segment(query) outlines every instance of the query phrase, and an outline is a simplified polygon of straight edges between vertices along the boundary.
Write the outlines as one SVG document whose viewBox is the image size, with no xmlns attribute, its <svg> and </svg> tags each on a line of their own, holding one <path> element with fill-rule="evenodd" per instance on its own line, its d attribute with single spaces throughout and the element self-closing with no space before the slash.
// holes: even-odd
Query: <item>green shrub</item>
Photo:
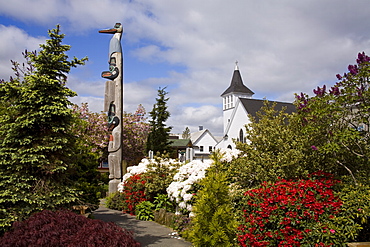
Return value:
<svg viewBox="0 0 370 247">
<path fill-rule="evenodd" d="M 229 194 L 229 188 L 226 181 L 226 176 L 222 173 L 214 170 L 209 171 L 207 175 L 200 183 L 203 187 L 196 196 L 196 202 L 193 208 L 193 212 L 195 216 L 192 220 L 192 226 L 190 230 L 184 232 L 185 237 L 191 241 L 196 246 L 236 246 L 236 237 L 237 223 L 234 215 L 230 197 Z"/>
<path fill-rule="evenodd" d="M 145 193 L 151 200 L 155 197 L 160 194 L 167 194 L 166 190 L 173 180 L 173 178 L 181 164 L 177 160 L 161 157 L 155 157 L 155 160 L 150 162 L 147 166 L 147 171 L 145 174 L 147 180 L 145 184 Z"/>
<path fill-rule="evenodd" d="M 113 192 L 115 193 L 111 193 L 106 199 L 106 207 L 111 209 L 118 210 L 123 210 L 124 206 L 125 206 L 124 201 L 124 197 L 122 193 L 118 192 Z"/>
<path fill-rule="evenodd" d="M 173 202 L 169 200 L 168 195 L 166 194 L 160 194 L 155 197 L 153 203 L 155 207 L 155 210 L 164 209 L 168 212 L 175 212 L 175 206 Z"/>
<path fill-rule="evenodd" d="M 364 242 L 370 241 L 370 185 L 358 184 L 357 185 L 351 184 L 343 184 L 340 188 L 338 195 L 343 204 L 339 213 L 334 219 L 334 224 L 336 225 L 337 231 L 345 236 L 349 241 L 353 241 Z"/>
<path fill-rule="evenodd" d="M 143 201 L 136 206 L 135 210 L 136 218 L 140 220 L 142 220 L 149 221 L 154 219 L 154 215 L 153 212 L 155 205 L 152 203 L 148 201 Z"/>
</svg>

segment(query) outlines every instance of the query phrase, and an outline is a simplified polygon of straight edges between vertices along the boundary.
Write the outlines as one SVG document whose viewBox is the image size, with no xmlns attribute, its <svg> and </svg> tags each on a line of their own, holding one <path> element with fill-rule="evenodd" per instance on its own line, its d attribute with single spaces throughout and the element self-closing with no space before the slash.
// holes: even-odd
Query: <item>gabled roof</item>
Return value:
<svg viewBox="0 0 370 247">
<path fill-rule="evenodd" d="M 193 145 L 190 139 L 171 139 L 171 143 L 170 145 L 171 147 L 182 148 L 192 147 Z"/>
<path fill-rule="evenodd" d="M 243 106 L 249 114 L 253 115 L 252 116 L 258 120 L 257 114 L 256 113 L 264 106 L 264 102 L 267 100 L 249 99 L 243 98 L 239 98 L 239 99 Z M 271 101 L 267 101 L 271 103 L 276 103 L 275 109 L 278 111 L 282 110 L 284 106 L 286 108 L 285 112 L 290 114 L 297 111 L 295 105 L 291 103 L 281 102 Z"/>
<path fill-rule="evenodd" d="M 230 86 L 227 88 L 225 92 L 220 95 L 223 96 L 230 93 L 237 93 L 248 94 L 252 96 L 254 93 L 254 92 L 244 85 L 243 82 L 238 66 L 236 65 L 231 82 Z"/>
<path fill-rule="evenodd" d="M 190 138 L 194 144 L 200 137 L 201 137 L 206 130 L 205 128 L 204 130 L 203 130 L 196 132 L 190 134 Z"/>
<path fill-rule="evenodd" d="M 204 135 L 207 131 L 211 137 L 217 142 L 217 140 L 208 129 L 205 129 L 200 131 L 192 133 L 191 132 L 191 136 L 190 138 L 192 142 L 193 143 L 195 144 L 203 135 L 204 137 Z"/>
</svg>

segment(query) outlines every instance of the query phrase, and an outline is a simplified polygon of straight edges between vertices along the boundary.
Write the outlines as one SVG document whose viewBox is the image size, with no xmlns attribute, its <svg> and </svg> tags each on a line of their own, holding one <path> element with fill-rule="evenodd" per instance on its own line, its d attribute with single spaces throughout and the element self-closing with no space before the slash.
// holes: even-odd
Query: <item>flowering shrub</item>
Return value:
<svg viewBox="0 0 370 247">
<path fill-rule="evenodd" d="M 148 200 L 153 202 L 156 196 L 166 193 L 166 189 L 171 182 L 174 175 L 181 163 L 174 159 L 156 157 L 155 159 L 144 159 L 136 166 L 127 167 L 127 173 L 123 177 L 123 181 L 118 186 L 118 191 L 124 195 L 124 211 L 133 214 L 135 213 L 135 208 L 140 202 Z"/>
<path fill-rule="evenodd" d="M 144 157 L 145 148 L 146 142 L 150 129 L 150 125 L 145 121 L 147 120 L 145 108 L 140 104 L 135 112 L 135 113 L 124 112 L 122 122 L 122 143 L 123 147 L 122 150 L 122 154 L 127 162 L 129 166 L 136 164 Z"/>
<path fill-rule="evenodd" d="M 206 170 L 212 165 L 213 161 L 211 160 L 207 160 L 203 162 L 201 161 L 195 160 L 180 167 L 178 173 L 176 173 L 173 179 L 173 182 L 168 186 L 167 191 L 169 198 L 177 203 L 179 208 L 186 211 L 191 211 L 192 209 L 191 201 L 194 195 L 197 191 L 197 184 L 200 180 L 204 178 L 206 174 Z"/>
<path fill-rule="evenodd" d="M 218 150 L 220 155 L 220 162 L 230 162 L 234 159 L 238 158 L 238 157 L 241 153 L 241 151 L 237 149 L 230 149 L 226 148 L 228 149 L 220 149 Z"/>
<path fill-rule="evenodd" d="M 147 166 L 148 170 L 146 174 L 148 178 L 147 182 L 145 185 L 145 189 L 146 193 L 154 203 L 154 198 L 161 194 L 167 194 L 166 190 L 167 188 L 173 180 L 174 175 L 177 173 L 179 168 L 182 164 L 178 161 L 174 159 L 162 158 L 156 158 Z"/>
<path fill-rule="evenodd" d="M 123 211 L 130 214 L 134 215 L 135 213 L 136 206 L 142 202 L 147 200 L 148 199 L 145 193 L 145 186 L 146 180 L 145 175 L 140 174 L 136 174 L 126 179 L 126 180 L 123 185 L 123 189 L 122 193 L 124 198 L 124 203 Z"/>
<path fill-rule="evenodd" d="M 98 155 L 98 159 L 104 155 L 104 151 L 108 145 L 109 137 L 108 130 L 106 122 L 107 117 L 105 113 L 98 113 L 89 111 L 88 103 L 82 103 L 81 106 L 73 105 L 72 110 L 77 115 L 79 119 L 84 120 L 83 122 L 74 123 L 72 126 L 72 130 L 75 136 L 76 136 L 84 141 L 84 145 L 89 147 L 92 153 L 96 153 Z"/>
<path fill-rule="evenodd" d="M 4 236 L 0 240 L 0 246 L 4 247 L 23 246 L 46 246 L 61 247 L 67 246 L 74 247 L 81 246 L 122 247 L 141 246 L 138 242 L 134 240 L 132 233 L 122 228 L 111 222 L 107 223 L 100 220 L 93 220 L 69 211 L 59 211 L 53 212 L 48 210 L 44 210 L 31 216 L 30 218 L 22 222 L 17 222 L 13 224 L 13 230 L 6 232 Z"/>
<path fill-rule="evenodd" d="M 128 178 L 129 178 L 134 175 L 138 174 L 142 174 L 148 171 L 148 167 L 147 169 L 148 163 L 149 165 L 151 161 L 148 159 L 142 159 L 140 163 L 136 166 L 131 166 L 127 168 L 127 172 L 122 178 L 122 182 L 118 184 L 118 191 L 123 192 L 124 188 L 124 184 Z"/>
<path fill-rule="evenodd" d="M 122 177 L 122 181 L 118 186 L 118 191 L 123 192 L 124 187 L 124 183 L 127 179 L 136 174 L 142 174 L 150 172 L 154 172 L 155 173 L 158 169 L 158 167 L 164 167 L 168 168 L 169 171 L 176 170 L 177 170 L 181 163 L 174 159 L 159 158 L 151 159 L 144 158 L 141 161 L 137 166 L 131 166 L 127 168 L 127 173 Z"/>
<path fill-rule="evenodd" d="M 343 243 L 337 233 L 337 227 L 333 224 L 333 220 L 339 212 L 342 202 L 334 195 L 333 186 L 338 183 L 330 174 L 319 172 L 309 176 L 308 180 L 281 180 L 275 183 L 269 183 L 265 182 L 258 188 L 245 192 L 244 213 L 245 223 L 239 226 L 240 233 L 238 239 L 241 246 L 299 246 L 307 244 L 308 247 L 313 243 L 317 243 L 316 246 L 331 246 L 335 243 Z M 309 235 L 314 234 L 314 237 Z"/>
</svg>

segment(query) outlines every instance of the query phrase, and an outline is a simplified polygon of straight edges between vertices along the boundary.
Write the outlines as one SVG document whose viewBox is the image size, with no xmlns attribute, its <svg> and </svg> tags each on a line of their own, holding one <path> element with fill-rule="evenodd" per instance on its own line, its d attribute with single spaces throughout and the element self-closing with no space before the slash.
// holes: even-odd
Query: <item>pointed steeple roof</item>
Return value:
<svg viewBox="0 0 370 247">
<path fill-rule="evenodd" d="M 234 71 L 230 86 L 227 88 L 225 92 L 220 95 L 223 96 L 230 93 L 239 93 L 252 95 L 255 93 L 252 91 L 247 87 L 243 84 L 243 81 L 237 64 L 239 63 L 237 61 L 236 64 L 235 69 Z"/>
</svg>

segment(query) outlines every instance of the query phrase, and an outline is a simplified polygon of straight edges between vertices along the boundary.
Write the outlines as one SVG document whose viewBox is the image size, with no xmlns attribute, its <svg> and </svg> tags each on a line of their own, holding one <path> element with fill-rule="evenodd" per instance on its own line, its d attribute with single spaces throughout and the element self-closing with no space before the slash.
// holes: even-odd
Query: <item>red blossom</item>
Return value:
<svg viewBox="0 0 370 247">
<path fill-rule="evenodd" d="M 244 194 L 247 200 L 246 207 L 244 210 L 245 220 L 245 224 L 238 229 L 242 232 L 238 237 L 239 242 L 241 246 L 268 246 L 272 245 L 283 246 L 299 246 L 303 243 L 305 238 L 312 230 L 306 228 L 305 222 L 319 222 L 322 216 L 329 218 L 338 213 L 342 203 L 333 193 L 332 187 L 339 182 L 330 174 L 320 171 L 309 175 L 309 179 L 303 180 L 281 180 L 275 183 L 263 183 L 260 188 L 249 190 Z M 327 245 L 317 245 L 321 247 Z"/>
<path fill-rule="evenodd" d="M 125 212 L 134 215 L 136 207 L 140 202 L 145 201 L 148 199 L 145 193 L 145 188 L 144 186 L 147 180 L 147 178 L 141 174 L 135 174 L 128 178 L 124 183 L 124 189 L 122 193 L 123 193 L 125 200 L 125 208 L 122 210 Z"/>
</svg>

